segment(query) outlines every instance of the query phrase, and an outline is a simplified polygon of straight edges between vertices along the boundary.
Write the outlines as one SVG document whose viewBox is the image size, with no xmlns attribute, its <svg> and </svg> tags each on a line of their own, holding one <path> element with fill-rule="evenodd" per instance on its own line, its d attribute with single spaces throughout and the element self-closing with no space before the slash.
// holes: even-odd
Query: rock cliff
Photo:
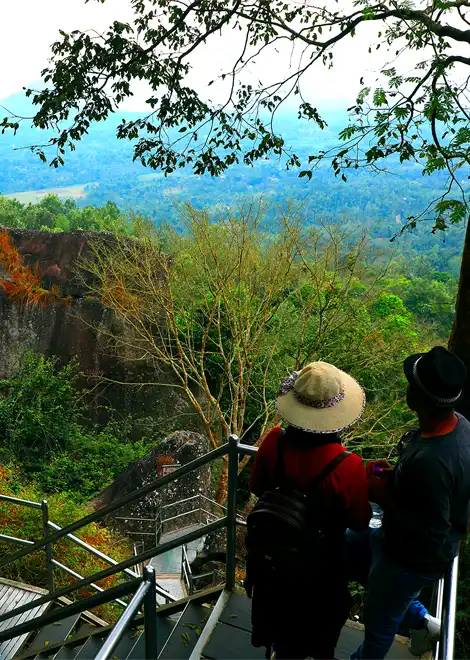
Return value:
<svg viewBox="0 0 470 660">
<path fill-rule="evenodd" d="M 87 288 L 87 273 L 77 271 L 80 258 L 91 256 L 90 243 L 98 238 L 96 232 L 74 232 L 54 233 L 31 230 L 8 230 L 26 265 L 38 266 L 44 285 L 48 288 L 54 284 L 60 287 L 62 295 L 72 297 L 70 306 L 54 305 L 44 308 L 25 309 L 13 302 L 0 289 L 0 378 L 9 377 L 25 350 L 30 349 L 57 358 L 61 364 L 77 358 L 82 375 L 80 385 L 93 391 L 89 394 L 89 414 L 91 422 L 106 421 L 111 407 L 123 415 L 131 414 L 136 417 L 154 417 L 164 431 L 169 431 L 178 428 L 199 428 L 197 419 L 190 404 L 174 389 L 166 385 L 173 382 L 169 372 L 162 368 L 157 379 L 161 386 L 139 387 L 128 384 L 156 381 L 154 368 L 147 364 L 118 356 L 110 347 L 102 328 L 112 328 L 114 332 L 123 332 L 111 314 L 99 301 L 89 296 Z"/>
</svg>

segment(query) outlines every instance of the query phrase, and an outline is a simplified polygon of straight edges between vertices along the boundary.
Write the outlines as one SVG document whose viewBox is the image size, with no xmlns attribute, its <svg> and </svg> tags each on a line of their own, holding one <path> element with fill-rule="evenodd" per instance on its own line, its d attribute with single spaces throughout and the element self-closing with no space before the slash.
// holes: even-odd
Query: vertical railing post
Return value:
<svg viewBox="0 0 470 660">
<path fill-rule="evenodd" d="M 144 623 L 146 660 L 157 660 L 158 654 L 157 629 L 157 619 L 156 608 L 157 606 L 155 584 L 155 571 L 153 567 L 149 565 L 145 567 L 144 576 L 144 580 L 151 583 L 151 587 L 145 596 L 144 605 Z"/>
<path fill-rule="evenodd" d="M 48 544 L 45 548 L 46 564 L 48 587 L 49 592 L 52 593 L 54 590 L 54 582 L 52 556 L 52 544 Z M 44 536 L 45 539 L 50 536 L 48 504 L 47 500 L 43 500 L 41 504 L 42 515 Z"/>
<path fill-rule="evenodd" d="M 229 436 L 228 463 L 228 486 L 227 509 L 227 543 L 226 566 L 226 587 L 229 591 L 233 590 L 235 583 L 236 557 L 236 528 L 237 506 L 237 486 L 239 454 L 238 448 L 239 440 L 236 435 Z"/>
<path fill-rule="evenodd" d="M 446 573 L 444 578 L 443 601 L 441 625 L 441 632 L 438 651 L 438 658 L 444 660 L 453 660 L 454 656 L 454 649 L 456 626 L 456 610 L 458 582 L 458 564 L 459 558 L 458 555 L 454 558 L 452 565 Z"/>
</svg>

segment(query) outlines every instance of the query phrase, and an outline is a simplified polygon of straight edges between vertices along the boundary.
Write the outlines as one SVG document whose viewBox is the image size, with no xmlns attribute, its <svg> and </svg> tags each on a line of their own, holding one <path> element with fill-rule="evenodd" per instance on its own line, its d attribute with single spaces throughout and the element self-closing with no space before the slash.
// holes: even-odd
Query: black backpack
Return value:
<svg viewBox="0 0 470 660">
<path fill-rule="evenodd" d="M 345 459 L 350 455 L 349 451 L 344 451 L 327 464 L 313 480 L 306 492 L 290 487 L 285 476 L 284 463 L 284 451 L 285 431 L 282 431 L 278 442 L 278 458 L 275 473 L 275 483 L 279 485 L 273 490 L 266 491 L 256 503 L 247 518 L 247 529 L 246 546 L 249 553 L 265 558 L 277 564 L 278 568 L 299 569 L 307 563 L 321 559 L 324 554 L 328 552 L 328 546 L 318 509 L 319 502 L 317 498 L 320 486 L 326 477 Z"/>
</svg>

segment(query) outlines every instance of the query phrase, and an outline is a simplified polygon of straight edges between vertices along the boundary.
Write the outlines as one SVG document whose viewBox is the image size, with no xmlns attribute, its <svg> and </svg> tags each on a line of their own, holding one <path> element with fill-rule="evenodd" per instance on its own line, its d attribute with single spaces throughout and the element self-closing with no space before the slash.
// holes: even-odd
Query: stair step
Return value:
<svg viewBox="0 0 470 660">
<path fill-rule="evenodd" d="M 197 642 L 200 634 L 211 612 L 209 608 L 197 603 L 190 602 L 186 607 L 177 624 L 173 630 L 159 657 L 163 660 L 183 659 L 189 657 Z"/>
<path fill-rule="evenodd" d="M 48 625 L 40 631 L 28 649 L 28 652 L 35 652 L 33 651 L 43 652 L 47 655 L 46 647 L 56 643 L 65 641 L 70 633 L 73 631 L 80 618 L 80 614 L 68 617 L 56 623 Z"/>
<path fill-rule="evenodd" d="M 142 633 L 138 630 L 127 630 L 120 641 L 116 648 L 113 652 L 111 656 L 113 660 L 126 660 Z"/>
<path fill-rule="evenodd" d="M 159 653 L 161 651 L 176 625 L 174 621 L 169 618 L 157 615 L 157 642 Z M 126 660 L 142 660 L 145 656 L 145 633 L 141 632 L 139 635 L 128 655 Z"/>
<path fill-rule="evenodd" d="M 77 628 L 76 633 L 81 635 L 85 633 L 90 633 L 97 630 L 99 626 L 96 625 L 85 621 L 82 621 L 80 626 Z"/>
<path fill-rule="evenodd" d="M 76 646 L 65 646 L 60 649 L 53 658 L 53 660 L 74 660 L 83 645 L 78 645 Z"/>
<path fill-rule="evenodd" d="M 89 638 L 75 656 L 75 660 L 90 660 L 94 659 L 97 654 L 102 647 L 105 641 L 106 636 L 101 637 L 97 636 L 94 636 Z"/>
</svg>

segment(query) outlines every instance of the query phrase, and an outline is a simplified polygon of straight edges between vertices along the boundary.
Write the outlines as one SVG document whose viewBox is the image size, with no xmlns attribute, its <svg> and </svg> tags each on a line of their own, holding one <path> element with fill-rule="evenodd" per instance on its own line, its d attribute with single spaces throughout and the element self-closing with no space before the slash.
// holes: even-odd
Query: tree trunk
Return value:
<svg viewBox="0 0 470 660">
<path fill-rule="evenodd" d="M 464 248 L 462 257 L 459 286 L 456 304 L 456 311 L 452 330 L 449 341 L 449 349 L 459 357 L 466 365 L 468 372 L 467 384 L 462 402 L 457 409 L 470 420 L 470 219 L 467 226 Z"/>
</svg>

